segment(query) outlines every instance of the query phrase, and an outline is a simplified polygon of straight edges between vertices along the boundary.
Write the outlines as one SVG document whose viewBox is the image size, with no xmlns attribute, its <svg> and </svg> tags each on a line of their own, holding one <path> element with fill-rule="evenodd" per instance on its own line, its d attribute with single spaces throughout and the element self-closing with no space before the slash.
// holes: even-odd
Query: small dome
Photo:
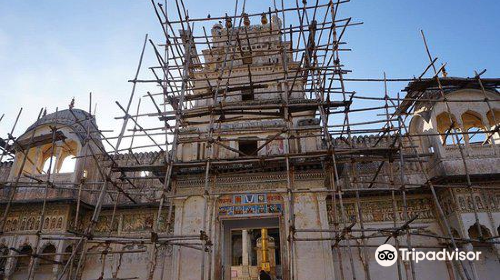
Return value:
<svg viewBox="0 0 500 280">
<path fill-rule="evenodd" d="M 87 126 L 90 131 L 92 137 L 100 143 L 101 139 L 95 119 L 87 112 L 83 110 L 79 109 L 73 109 L 71 110 L 68 109 L 48 114 L 32 124 L 20 138 L 21 138 L 29 132 L 38 127 L 43 125 L 54 124 L 64 125 L 70 127 L 76 134 L 80 141 L 84 142 L 87 134 Z"/>
</svg>

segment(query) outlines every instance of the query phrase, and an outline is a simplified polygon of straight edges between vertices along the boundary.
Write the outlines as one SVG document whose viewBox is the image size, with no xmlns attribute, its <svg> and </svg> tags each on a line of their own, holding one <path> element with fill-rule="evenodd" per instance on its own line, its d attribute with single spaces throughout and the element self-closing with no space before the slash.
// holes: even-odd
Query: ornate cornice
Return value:
<svg viewBox="0 0 500 280">
<path fill-rule="evenodd" d="M 287 178 L 286 172 L 262 173 L 242 174 L 218 176 L 215 177 L 215 182 L 216 186 L 239 185 L 271 184 L 281 182 L 286 182 Z M 201 187 L 205 184 L 204 176 L 191 176 L 187 177 L 178 177 L 176 181 L 178 187 L 182 188 Z M 303 172 L 296 172 L 294 178 L 295 181 L 322 181 L 325 179 L 325 175 L 322 171 L 316 170 Z M 210 184 L 214 184 L 214 177 L 210 177 Z"/>
</svg>

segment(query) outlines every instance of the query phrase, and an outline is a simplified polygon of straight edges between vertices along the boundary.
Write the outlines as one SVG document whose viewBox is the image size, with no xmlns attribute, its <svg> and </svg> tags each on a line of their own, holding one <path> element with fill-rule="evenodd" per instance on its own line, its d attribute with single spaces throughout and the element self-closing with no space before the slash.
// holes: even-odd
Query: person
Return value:
<svg viewBox="0 0 500 280">
<path fill-rule="evenodd" d="M 262 270 L 260 271 L 259 280 L 271 280 L 271 277 L 270 276 L 266 271 Z"/>
</svg>

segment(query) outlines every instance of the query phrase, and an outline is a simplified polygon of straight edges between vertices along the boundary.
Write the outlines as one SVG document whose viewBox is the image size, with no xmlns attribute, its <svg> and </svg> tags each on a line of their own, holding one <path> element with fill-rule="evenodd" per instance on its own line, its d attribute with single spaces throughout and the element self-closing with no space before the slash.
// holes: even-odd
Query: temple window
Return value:
<svg viewBox="0 0 500 280">
<path fill-rule="evenodd" d="M 491 233 L 489 229 L 483 225 L 479 224 L 479 227 L 477 223 L 476 223 L 471 226 L 470 226 L 468 230 L 469 238 L 475 240 L 473 241 L 478 240 L 490 238 L 492 237 Z M 480 228 L 481 232 L 479 232 L 479 228 Z"/>
<path fill-rule="evenodd" d="M 484 130 L 481 129 L 477 127 L 472 127 L 467 130 L 467 131 L 469 139 L 469 143 L 484 143 L 487 138 L 486 134 L 485 134 Z"/>
<path fill-rule="evenodd" d="M 201 143 L 199 142 L 197 146 L 197 159 L 200 160 L 204 159 L 205 158 L 206 150 L 206 143 Z"/>
<path fill-rule="evenodd" d="M 481 116 L 477 113 L 469 110 L 462 115 L 462 119 L 464 130 L 468 132 L 465 136 L 466 140 L 470 143 L 483 143 L 487 138 L 485 132 L 485 128 Z"/>
<path fill-rule="evenodd" d="M 69 261 L 73 250 L 73 246 L 71 245 L 69 245 L 65 248 L 64 253 L 64 254 L 62 258 L 62 263 L 65 264 Z"/>
<path fill-rule="evenodd" d="M 455 116 L 446 112 L 443 112 L 436 117 L 437 125 L 437 130 L 440 135 L 443 145 L 455 145 L 457 140 L 455 135 L 453 134 L 454 132 L 459 133 L 460 129 L 456 120 Z M 461 135 L 458 135 L 459 140 L 461 140 Z"/>
<path fill-rule="evenodd" d="M 53 157 L 49 157 L 46 159 L 45 160 L 43 164 L 43 169 L 42 169 L 45 174 L 48 174 L 50 170 L 51 175 L 53 173 L 54 173 L 55 168 L 56 164 L 56 160 L 57 160 L 55 156 L 51 156 Z"/>
<path fill-rule="evenodd" d="M 49 244 L 42 250 L 42 254 L 43 258 L 40 258 L 40 266 L 38 267 L 39 271 L 51 271 L 54 264 L 55 258 L 56 248 L 53 244 Z"/>
<path fill-rule="evenodd" d="M 249 156 L 255 156 L 257 155 L 258 141 L 256 140 L 239 140 L 238 143 L 238 147 L 239 151 Z"/>
<path fill-rule="evenodd" d="M 69 173 L 74 172 L 76 163 L 76 158 L 74 157 L 75 156 L 70 154 L 68 155 L 62 159 L 62 162 L 60 167 L 58 173 Z"/>
<path fill-rule="evenodd" d="M 38 160 L 34 160 L 37 162 L 36 172 L 40 174 L 48 174 L 49 168 L 51 174 L 62 173 L 72 173 L 75 171 L 77 150 L 77 143 L 73 141 L 67 141 L 55 144 L 54 146 L 51 144 L 47 144 L 34 149 L 40 149 L 40 154 Z"/>
<path fill-rule="evenodd" d="M 27 245 L 24 245 L 19 251 L 19 255 L 21 255 L 21 256 L 17 258 L 17 261 L 15 267 L 15 272 L 20 272 L 25 271 L 28 269 L 31 257 L 33 251 L 31 246 Z"/>
</svg>

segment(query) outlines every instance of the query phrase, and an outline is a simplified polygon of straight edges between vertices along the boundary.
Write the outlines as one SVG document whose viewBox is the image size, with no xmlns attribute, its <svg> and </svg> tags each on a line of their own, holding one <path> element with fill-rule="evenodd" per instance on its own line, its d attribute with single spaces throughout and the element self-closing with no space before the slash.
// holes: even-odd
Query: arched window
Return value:
<svg viewBox="0 0 500 280">
<path fill-rule="evenodd" d="M 62 260 L 63 264 L 66 264 L 70 258 L 73 251 L 73 247 L 72 245 L 68 245 L 65 249 L 64 252 L 64 256 L 63 254 Z"/>
<path fill-rule="evenodd" d="M 56 157 L 54 156 L 50 157 L 49 157 L 44 161 L 43 165 L 43 169 L 42 169 L 45 174 L 48 174 L 50 169 L 50 174 L 55 173 L 54 170 L 55 170 L 56 162 Z"/>
<path fill-rule="evenodd" d="M 464 130 L 467 131 L 467 136 L 470 143 L 483 143 L 486 139 L 485 128 L 481 116 L 477 113 L 469 110 L 462 115 L 462 119 Z"/>
<path fill-rule="evenodd" d="M 459 133 L 460 131 L 457 121 L 454 115 L 450 114 L 446 112 L 443 112 L 436 117 L 437 125 L 437 130 L 441 137 L 442 141 L 444 145 L 452 145 L 457 144 L 456 136 L 453 134 L 454 132 Z M 462 135 L 458 135 L 459 142 L 461 142 Z"/>
<path fill-rule="evenodd" d="M 477 127 L 472 127 L 467 130 L 467 131 L 469 139 L 469 143 L 484 143 L 487 138 L 485 131 Z"/>
<path fill-rule="evenodd" d="M 62 262 L 63 266 L 67 264 L 68 261 L 71 261 L 71 265 L 75 268 L 78 264 L 79 260 L 79 254 L 75 254 L 72 259 L 71 256 L 72 252 L 73 254 L 73 245 L 68 245 L 65 249 L 62 258 Z M 67 279 L 72 279 L 74 278 L 72 274 L 73 273 L 75 273 L 75 269 L 70 269 L 68 271 L 69 274 Z"/>
<path fill-rule="evenodd" d="M 58 173 L 71 173 L 75 171 L 76 160 L 75 156 L 71 155 L 67 155 L 62 161 L 62 165 L 61 163 Z"/>
<path fill-rule="evenodd" d="M 39 265 L 38 269 L 41 271 L 48 271 L 52 270 L 54 264 L 56 249 L 55 245 L 49 244 L 42 251 L 42 258 L 40 258 Z"/>
<path fill-rule="evenodd" d="M 475 240 L 479 240 L 482 233 L 482 238 L 484 239 L 492 237 L 491 233 L 489 229 L 483 225 L 480 224 L 478 228 L 478 226 L 477 222 L 468 229 L 469 238 Z M 481 231 L 480 233 L 479 231 L 479 227 L 480 227 Z"/>
<path fill-rule="evenodd" d="M 33 251 L 31 246 L 27 245 L 24 245 L 19 251 L 19 255 L 21 255 L 21 256 L 17 258 L 16 266 L 15 267 L 15 271 L 25 271 L 28 269 L 31 257 Z"/>
</svg>

